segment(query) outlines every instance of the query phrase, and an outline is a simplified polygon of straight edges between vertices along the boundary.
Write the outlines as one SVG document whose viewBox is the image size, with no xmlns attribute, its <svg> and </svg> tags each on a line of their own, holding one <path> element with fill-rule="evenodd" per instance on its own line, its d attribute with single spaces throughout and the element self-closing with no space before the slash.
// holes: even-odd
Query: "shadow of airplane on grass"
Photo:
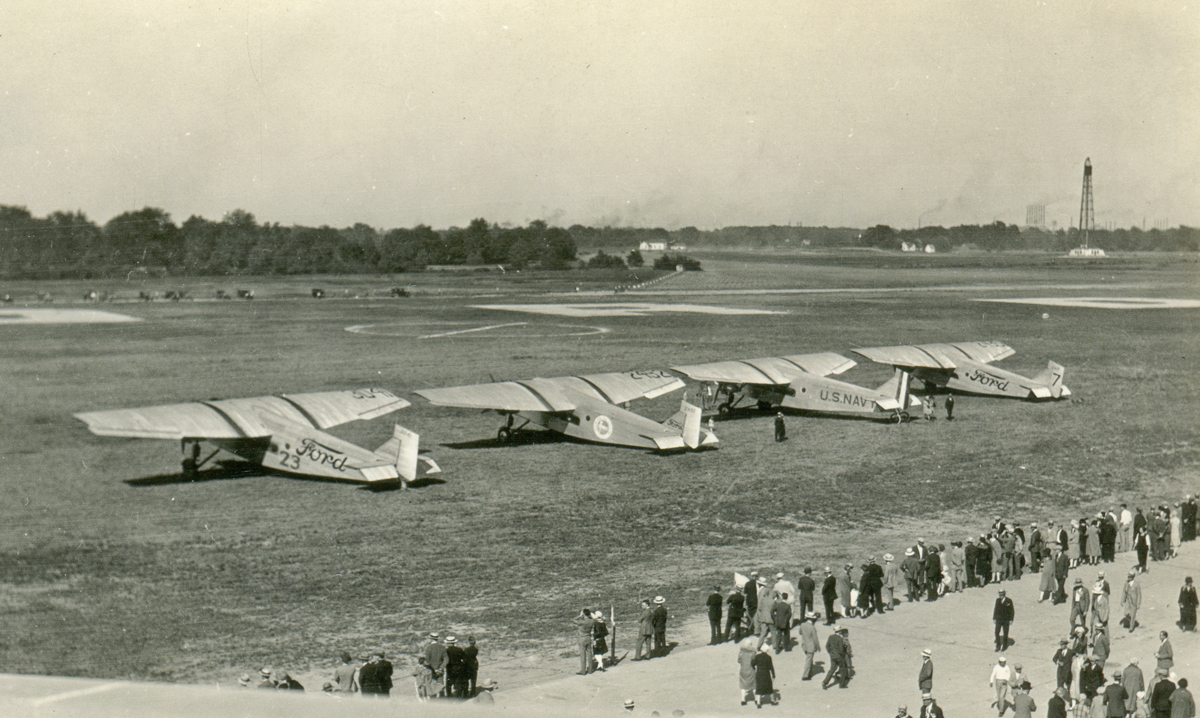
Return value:
<svg viewBox="0 0 1200 718">
<path fill-rule="evenodd" d="M 393 491 L 401 488 L 399 481 L 388 481 L 371 484 L 325 477 L 299 475 L 292 473 L 273 470 L 252 462 L 237 460 L 217 461 L 217 468 L 203 470 L 189 476 L 182 473 L 164 474 L 124 480 L 127 485 L 137 487 L 157 486 L 266 477 L 275 477 L 322 483 L 355 485 L 362 490 L 378 493 Z M 431 477 L 418 479 L 408 482 L 408 488 L 417 488 L 433 484 L 445 484 L 444 480 Z"/>
</svg>

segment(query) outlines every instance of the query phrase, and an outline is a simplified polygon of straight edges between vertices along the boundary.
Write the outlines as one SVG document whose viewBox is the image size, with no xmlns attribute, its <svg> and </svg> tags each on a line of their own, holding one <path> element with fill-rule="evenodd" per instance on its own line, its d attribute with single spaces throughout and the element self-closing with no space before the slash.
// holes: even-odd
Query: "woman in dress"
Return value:
<svg viewBox="0 0 1200 718">
<path fill-rule="evenodd" d="M 1087 531 L 1086 538 L 1086 555 L 1088 563 L 1092 565 L 1097 565 L 1100 559 L 1101 551 L 1099 524 L 1099 520 L 1093 520 Z"/>
<path fill-rule="evenodd" d="M 740 700 L 741 705 L 746 705 L 747 701 L 753 694 L 755 686 L 755 669 L 751 663 L 757 652 L 758 636 L 751 634 L 738 643 L 739 650 L 738 655 Z"/>
<path fill-rule="evenodd" d="M 775 676 L 773 661 L 769 653 L 769 646 L 764 643 L 753 658 L 751 662 L 755 676 L 754 699 L 757 708 L 761 708 L 763 696 L 766 696 L 768 701 L 773 703 L 773 680 Z"/>
<path fill-rule="evenodd" d="M 1070 528 L 1068 532 L 1068 556 L 1070 560 L 1070 567 L 1075 568 L 1079 566 L 1081 554 L 1080 552 L 1081 544 L 1081 538 L 1079 522 L 1072 519 Z"/>
<path fill-rule="evenodd" d="M 1178 602 L 1180 613 L 1180 628 L 1185 631 L 1195 631 L 1197 623 L 1197 611 L 1198 597 L 1197 592 L 1191 576 L 1185 578 L 1185 583 L 1180 592 Z"/>
<path fill-rule="evenodd" d="M 1169 522 L 1170 543 L 1169 550 L 1169 557 L 1173 558 L 1177 556 L 1177 550 L 1181 544 L 1182 540 L 1182 522 L 1180 512 L 1180 506 L 1177 502 L 1170 513 Z"/>
</svg>

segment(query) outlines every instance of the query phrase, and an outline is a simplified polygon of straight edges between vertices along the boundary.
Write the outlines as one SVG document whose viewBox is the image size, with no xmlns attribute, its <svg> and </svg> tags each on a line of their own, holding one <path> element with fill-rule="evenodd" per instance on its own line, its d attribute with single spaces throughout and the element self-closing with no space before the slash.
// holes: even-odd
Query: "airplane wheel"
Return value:
<svg viewBox="0 0 1200 718">
<path fill-rule="evenodd" d="M 770 402 L 761 400 L 757 402 L 757 407 L 759 411 L 766 412 L 772 410 L 772 405 Z"/>
<path fill-rule="evenodd" d="M 727 403 L 723 403 L 718 406 L 718 416 L 722 418 L 727 418 L 731 416 L 732 412 L 732 406 Z"/>
<path fill-rule="evenodd" d="M 907 423 L 911 421 L 911 415 L 907 412 L 900 412 L 900 423 Z"/>
<path fill-rule="evenodd" d="M 498 430 L 497 437 L 499 441 L 506 443 L 511 443 L 513 434 L 510 428 L 506 427 L 502 427 Z"/>
<path fill-rule="evenodd" d="M 185 458 L 182 462 L 182 476 L 190 481 L 196 481 L 198 474 L 198 469 L 196 460 L 191 458 Z"/>
</svg>

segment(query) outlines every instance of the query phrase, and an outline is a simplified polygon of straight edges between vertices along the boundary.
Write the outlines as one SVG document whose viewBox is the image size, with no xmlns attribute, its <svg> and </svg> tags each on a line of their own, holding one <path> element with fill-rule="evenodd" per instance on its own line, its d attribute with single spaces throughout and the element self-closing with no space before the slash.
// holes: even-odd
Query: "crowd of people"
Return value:
<svg viewBox="0 0 1200 718">
<path fill-rule="evenodd" d="M 460 646 L 456 635 L 447 635 L 443 640 L 438 632 L 431 632 L 416 657 L 416 668 L 409 674 L 413 678 L 418 700 L 425 701 L 437 698 L 472 699 L 490 702 L 490 693 L 497 688 L 495 682 L 477 683 L 479 667 L 477 642 L 473 636 L 467 637 L 465 646 Z M 372 650 L 365 662 L 357 662 L 348 651 L 341 652 L 338 662 L 322 686 L 322 692 L 332 695 L 359 695 L 365 697 L 389 697 L 394 686 L 393 678 L 395 669 L 382 650 Z M 285 670 L 263 667 L 256 688 L 263 689 L 304 690 L 303 686 Z M 249 689 L 254 684 L 249 674 L 241 674 L 238 684 Z"/>
<path fill-rule="evenodd" d="M 1029 572 L 1040 572 L 1039 602 L 1068 603 L 1069 634 L 1054 657 L 1058 673 L 1049 715 L 1105 716 L 1115 718 L 1139 715 L 1139 691 L 1144 715 L 1160 718 L 1192 717 L 1186 679 L 1176 679 L 1169 666 L 1170 645 L 1164 630 L 1154 676 L 1147 685 L 1135 680 L 1136 660 L 1110 683 L 1103 673 L 1109 654 L 1113 591 L 1102 569 L 1090 586 L 1077 576 L 1069 592 L 1066 584 L 1070 571 L 1115 562 L 1117 552 L 1137 551 L 1138 562 L 1119 587 L 1120 626 L 1129 633 L 1140 627 L 1136 616 L 1142 601 L 1140 575 L 1149 571 L 1149 562 L 1170 560 L 1182 542 L 1196 539 L 1197 502 L 1190 494 L 1180 503 L 1130 511 L 1127 506 L 1057 525 L 1051 520 L 1043 529 L 1035 521 L 1027 528 L 996 516 L 990 528 L 979 536 L 936 546 L 918 537 L 898 564 L 893 555 L 884 553 L 882 566 L 872 555 L 856 571 L 851 563 L 838 570 L 827 566 L 819 585 L 810 566 L 793 582 L 781 571 L 771 581 L 753 571 L 723 598 L 716 586 L 706 600 L 711 645 L 729 640 L 738 642 L 740 703 L 770 704 L 780 700 L 774 686 L 775 668 L 770 656 L 793 650 L 792 630 L 798 626 L 799 644 L 805 655 L 801 680 L 813 679 L 815 655 L 821 650 L 815 626 L 821 618 L 832 629 L 825 646 L 829 661 L 821 687 L 847 687 L 854 676 L 853 654 L 845 621 L 896 610 L 903 602 L 934 601 L 948 593 L 999 584 L 992 617 L 998 661 L 989 683 L 996 692 L 995 707 L 1001 717 L 1010 709 L 1020 718 L 1033 714 L 1032 685 L 1020 665 L 1009 667 L 1004 653 L 1011 644 L 1008 633 L 1017 609 L 1002 585 Z M 943 715 L 932 694 L 932 652 L 925 650 L 918 685 L 922 693 L 921 718 Z M 1187 576 L 1177 598 L 1180 630 L 1195 631 L 1197 600 L 1192 578 Z M 824 616 L 816 608 L 818 591 Z"/>
</svg>

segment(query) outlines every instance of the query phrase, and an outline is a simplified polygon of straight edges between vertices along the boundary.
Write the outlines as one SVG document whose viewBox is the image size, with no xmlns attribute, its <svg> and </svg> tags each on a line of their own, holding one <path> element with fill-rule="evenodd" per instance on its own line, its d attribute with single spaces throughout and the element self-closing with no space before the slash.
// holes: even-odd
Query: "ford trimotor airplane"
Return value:
<svg viewBox="0 0 1200 718">
<path fill-rule="evenodd" d="M 179 440 L 184 453 L 183 477 L 197 479 L 198 470 L 222 449 L 241 458 L 277 471 L 376 485 L 398 482 L 402 488 L 409 482 L 441 471 L 432 459 L 418 454 L 418 435 L 396 424 L 392 438 L 373 452 L 326 433 L 322 430 L 355 420 L 369 420 L 409 406 L 409 402 L 383 389 L 350 390 L 209 401 L 73 414 L 95 434 L 105 436 Z M 205 441 L 218 448 L 201 461 L 200 444 Z"/>
<path fill-rule="evenodd" d="M 1062 384 L 1064 368 L 1051 360 L 1047 368 L 1032 379 L 991 366 L 991 362 L 1005 358 L 1015 353 L 1013 349 L 1002 343 L 991 341 L 963 342 L 866 348 L 852 351 L 874 362 L 893 366 L 918 379 L 928 388 L 1032 400 L 1063 399 L 1071 396 L 1070 390 Z"/>
<path fill-rule="evenodd" d="M 853 416 L 901 422 L 909 419 L 908 408 L 921 406 L 920 400 L 908 393 L 908 376 L 898 370 L 891 380 L 874 390 L 827 378 L 830 374 L 839 374 L 856 365 L 854 361 L 834 353 L 819 353 L 670 367 L 698 382 L 716 384 L 716 390 L 711 403 L 716 406 L 718 415 L 727 418 L 743 399 L 756 401 L 758 409 L 766 411 L 778 406 L 803 411 Z"/>
<path fill-rule="evenodd" d="M 501 382 L 419 390 L 414 393 L 439 406 L 493 410 L 508 417 L 506 424 L 499 429 L 498 439 L 508 440 L 530 423 L 584 441 L 657 450 L 694 449 L 717 444 L 715 434 L 700 426 L 700 409 L 683 400 L 679 412 L 661 424 L 618 406 L 635 399 L 657 397 L 683 387 L 683 381 L 665 371 L 652 370 Z M 525 423 L 514 427 L 514 417 L 520 417 Z"/>
</svg>

